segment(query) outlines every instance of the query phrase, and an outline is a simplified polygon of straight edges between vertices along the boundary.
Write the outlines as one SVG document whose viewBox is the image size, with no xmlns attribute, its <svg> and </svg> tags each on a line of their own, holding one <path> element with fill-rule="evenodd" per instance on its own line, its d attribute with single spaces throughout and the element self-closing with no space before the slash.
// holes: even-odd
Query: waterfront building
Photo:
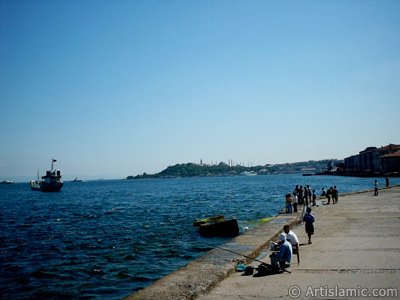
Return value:
<svg viewBox="0 0 400 300">
<path fill-rule="evenodd" d="M 348 157 L 344 159 L 344 167 L 345 173 L 352 175 L 381 176 L 390 173 L 395 175 L 400 173 L 400 145 L 391 144 L 379 148 L 375 147 L 368 147 L 364 150 L 359 152 L 359 154 Z"/>
</svg>

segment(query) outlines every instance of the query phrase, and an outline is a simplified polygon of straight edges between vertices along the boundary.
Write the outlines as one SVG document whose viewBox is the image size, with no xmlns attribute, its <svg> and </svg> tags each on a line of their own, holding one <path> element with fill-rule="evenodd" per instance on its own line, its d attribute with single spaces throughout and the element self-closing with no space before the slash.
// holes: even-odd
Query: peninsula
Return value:
<svg viewBox="0 0 400 300">
<path fill-rule="evenodd" d="M 251 166 L 247 167 L 242 165 L 234 165 L 223 162 L 211 165 L 202 163 L 198 164 L 194 163 L 188 163 L 176 164 L 168 167 L 159 173 L 151 174 L 144 173 L 140 175 L 132 176 L 128 176 L 127 179 L 159 178 L 175 178 L 194 177 L 217 176 L 257 175 L 262 175 L 286 173 L 310 173 L 314 174 L 326 171 L 329 164 L 336 163 L 340 160 L 320 160 L 318 161 L 310 161 L 279 164 L 268 164 L 261 166 Z"/>
</svg>

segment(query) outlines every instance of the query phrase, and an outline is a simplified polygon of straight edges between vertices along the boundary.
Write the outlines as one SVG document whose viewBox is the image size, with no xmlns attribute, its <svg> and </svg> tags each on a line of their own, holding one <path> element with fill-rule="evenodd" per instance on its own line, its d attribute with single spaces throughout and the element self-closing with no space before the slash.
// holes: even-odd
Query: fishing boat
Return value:
<svg viewBox="0 0 400 300">
<path fill-rule="evenodd" d="M 63 183 L 61 179 L 62 178 L 61 174 L 59 170 L 54 169 L 54 163 L 58 160 L 52 159 L 51 163 L 51 167 L 50 171 L 46 171 L 46 175 L 42 176 L 40 181 L 39 178 L 39 173 L 37 180 L 33 180 L 30 182 L 30 186 L 32 190 L 35 190 L 45 192 L 55 192 L 60 191 L 63 186 Z"/>
<path fill-rule="evenodd" d="M 194 225 L 199 227 L 199 231 L 200 235 L 207 237 L 219 236 L 220 237 L 233 237 L 239 235 L 239 228 L 238 224 L 237 219 L 233 218 L 234 219 L 227 219 L 223 216 L 214 216 L 216 217 L 211 217 L 204 219 L 194 221 Z"/>
</svg>

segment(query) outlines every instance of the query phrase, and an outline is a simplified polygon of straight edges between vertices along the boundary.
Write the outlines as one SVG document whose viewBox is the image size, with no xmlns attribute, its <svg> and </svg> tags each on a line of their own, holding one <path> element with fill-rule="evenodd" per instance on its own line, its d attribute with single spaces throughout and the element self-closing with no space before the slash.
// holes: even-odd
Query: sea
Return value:
<svg viewBox="0 0 400 300">
<path fill-rule="evenodd" d="M 18 183 L 0 186 L 0 294 L 2 299 L 121 299 L 151 284 L 158 279 L 186 265 L 213 248 L 226 242 L 228 238 L 202 238 L 193 225 L 194 220 L 221 214 L 228 218 L 237 218 L 242 233 L 258 225 L 261 219 L 279 214 L 284 205 L 286 193 L 292 192 L 296 185 L 310 185 L 319 196 L 321 189 L 336 185 L 340 194 L 371 189 L 376 179 L 384 186 L 384 178 L 368 178 L 325 176 L 303 176 L 299 174 L 278 175 L 182 178 L 172 179 L 109 180 L 74 182 L 65 182 L 61 192 L 51 193 L 31 191 L 28 183 Z M 341 202 L 339 197 L 339 205 L 346 205 L 345 201 Z M 400 184 L 392 180 L 391 184 Z"/>
</svg>

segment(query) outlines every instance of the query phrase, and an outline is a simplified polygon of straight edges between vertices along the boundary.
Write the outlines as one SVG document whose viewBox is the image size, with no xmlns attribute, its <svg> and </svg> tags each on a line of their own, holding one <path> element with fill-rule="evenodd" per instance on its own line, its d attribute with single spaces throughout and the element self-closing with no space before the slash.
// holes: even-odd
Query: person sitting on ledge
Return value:
<svg viewBox="0 0 400 300">
<path fill-rule="evenodd" d="M 283 230 L 286 235 L 286 240 L 291 244 L 292 248 L 292 253 L 297 253 L 299 249 L 299 240 L 296 234 L 291 230 L 290 231 L 290 226 L 289 224 L 285 224 L 283 228 Z"/>
<path fill-rule="evenodd" d="M 291 244 L 287 241 L 285 233 L 281 233 L 279 236 L 279 251 L 275 252 L 270 255 L 271 265 L 273 269 L 273 270 L 278 271 L 280 270 L 280 263 L 287 264 L 285 263 L 290 264 L 291 262 L 292 252 L 292 248 Z"/>
<path fill-rule="evenodd" d="M 283 232 L 286 236 L 286 240 L 291 244 L 292 248 L 292 254 L 295 254 L 297 251 L 299 247 L 299 240 L 296 234 L 291 230 L 290 231 L 290 226 L 289 224 L 285 224 L 283 227 Z M 281 244 L 280 235 L 278 239 L 274 242 L 271 242 L 270 250 L 273 251 L 278 251 Z"/>
</svg>

